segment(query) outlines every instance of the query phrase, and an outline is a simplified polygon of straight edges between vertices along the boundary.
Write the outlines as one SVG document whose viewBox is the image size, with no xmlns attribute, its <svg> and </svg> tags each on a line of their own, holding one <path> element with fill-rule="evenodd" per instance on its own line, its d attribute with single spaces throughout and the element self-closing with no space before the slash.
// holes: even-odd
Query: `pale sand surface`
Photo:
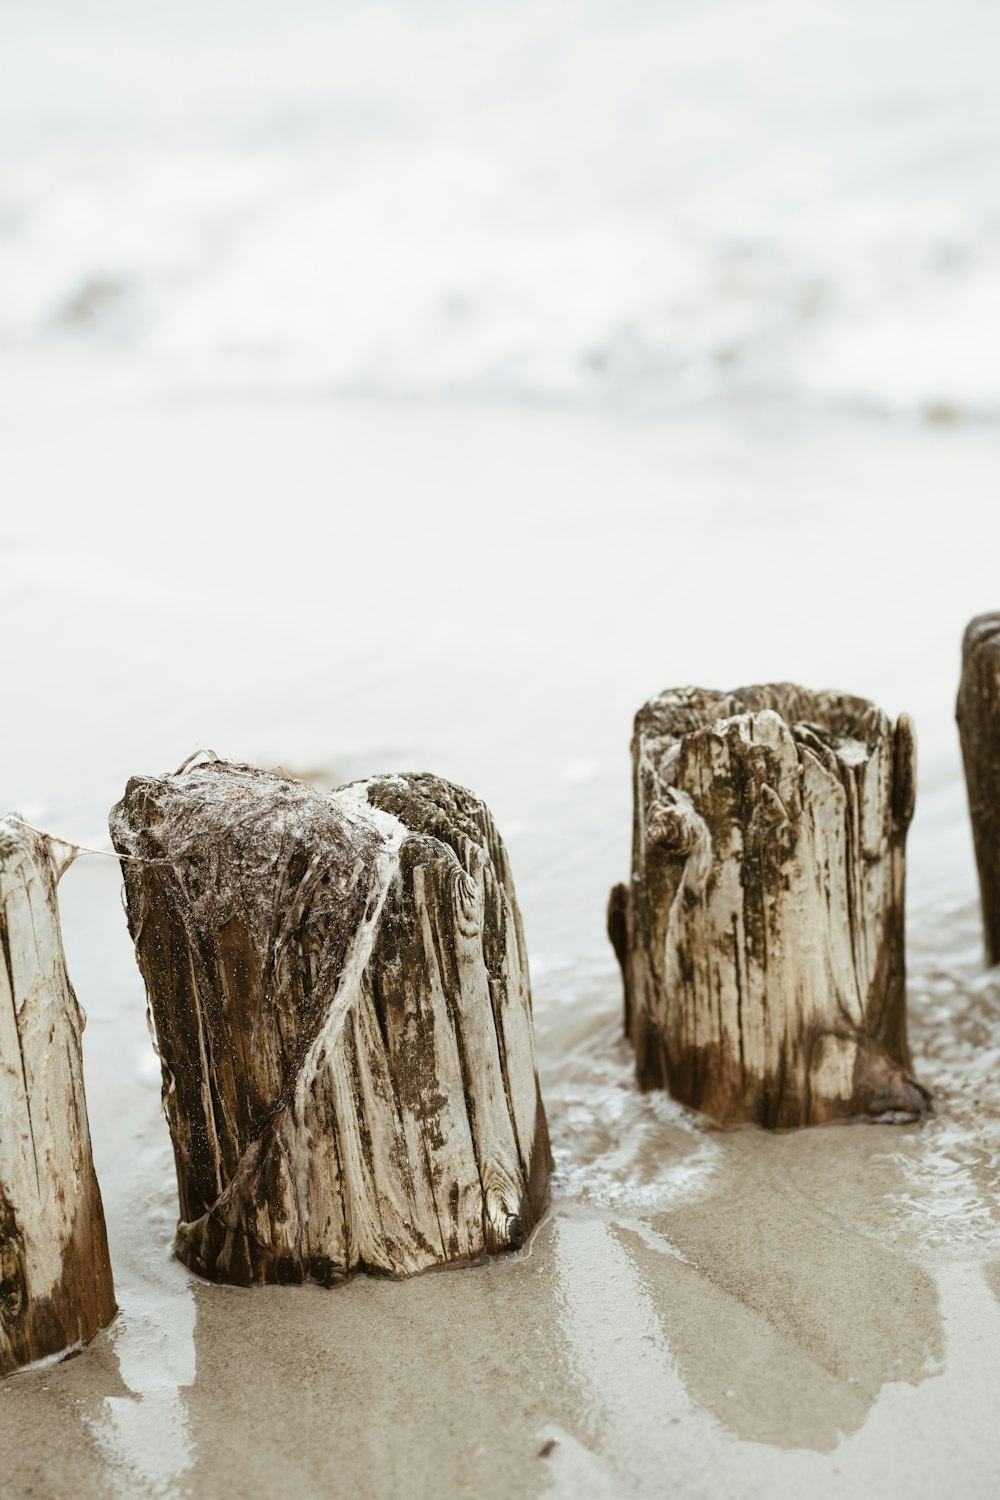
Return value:
<svg viewBox="0 0 1000 1500">
<path fill-rule="evenodd" d="M 112 860 L 80 859 L 60 886 L 70 970 L 89 1019 L 85 1048 L 95 1156 L 104 1191 L 121 1317 L 78 1358 L 0 1384 L 0 1489 L 5 1497 L 288 1496 L 995 1496 L 1000 1472 L 1000 977 L 982 972 L 973 870 L 952 716 L 961 629 L 970 614 L 997 605 L 996 439 L 985 432 L 829 424 L 785 433 L 652 426 L 565 415 L 364 403 L 157 405 L 32 375 L 28 364 L 2 419 L 5 727 L 0 754 L 2 800 L 59 834 L 104 844 L 103 817 L 131 772 L 172 769 L 196 745 L 333 782 L 380 769 L 432 769 L 475 787 L 491 804 L 510 848 L 531 955 L 541 1073 L 557 1162 L 551 1214 L 523 1256 L 405 1282 L 248 1292 L 200 1284 L 168 1255 L 176 1202 L 158 1079 Z M 938 1109 L 923 1127 L 854 1126 L 780 1136 L 708 1131 L 662 1097 L 637 1095 L 619 1028 L 619 984 L 602 925 L 607 888 L 628 869 L 630 715 L 651 691 L 692 680 L 721 688 L 779 676 L 846 688 L 917 716 L 921 795 L 911 839 L 910 990 L 915 1064 Z"/>
</svg>

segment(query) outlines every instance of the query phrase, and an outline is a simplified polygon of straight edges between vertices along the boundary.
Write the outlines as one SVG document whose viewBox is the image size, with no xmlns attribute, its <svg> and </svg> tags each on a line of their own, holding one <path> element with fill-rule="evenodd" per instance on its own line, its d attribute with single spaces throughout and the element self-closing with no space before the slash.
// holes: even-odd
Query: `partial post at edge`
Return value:
<svg viewBox="0 0 1000 1500">
<path fill-rule="evenodd" d="M 960 735 L 979 880 L 987 961 L 991 966 L 1000 962 L 1000 611 L 975 617 L 968 626 L 963 639 L 962 672 L 956 714 Z"/>
<path fill-rule="evenodd" d="M 0 820 L 0 1135 L 0 1375 L 81 1346 L 112 1320 L 116 1308 L 101 1197 L 93 1165 L 82 1068 L 81 1035 L 85 1022 L 68 977 L 62 943 L 53 866 L 46 840 L 14 816 Z"/>
</svg>

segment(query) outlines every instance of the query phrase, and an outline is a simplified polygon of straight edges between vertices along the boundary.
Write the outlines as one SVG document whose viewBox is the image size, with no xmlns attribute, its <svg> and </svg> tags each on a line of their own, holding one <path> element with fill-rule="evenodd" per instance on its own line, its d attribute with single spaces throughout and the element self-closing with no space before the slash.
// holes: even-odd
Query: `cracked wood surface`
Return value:
<svg viewBox="0 0 1000 1500">
<path fill-rule="evenodd" d="M 647 703 L 637 714 L 633 743 L 634 820 L 631 882 L 612 889 L 608 930 L 624 974 L 625 1029 L 635 1047 L 637 1079 L 643 1088 L 666 1087 L 675 1098 L 724 1124 L 753 1122 L 778 1129 L 857 1115 L 913 1118 L 925 1110 L 928 1097 L 912 1077 L 906 1034 L 904 919 L 905 841 L 914 803 L 915 747 L 912 723 L 904 714 L 895 726 L 866 699 L 778 684 L 720 693 L 691 688 L 667 691 Z"/>
<path fill-rule="evenodd" d="M 294 779 L 212 760 L 161 779 L 134 778 L 111 816 L 111 833 L 123 863 L 129 922 L 146 987 L 164 1076 L 164 1102 L 174 1148 L 181 1210 L 175 1253 L 203 1277 L 242 1284 L 312 1280 L 328 1285 L 360 1269 L 402 1275 L 520 1247 L 545 1209 L 552 1158 L 536 1073 L 527 957 L 507 854 L 486 806 L 473 795 L 433 776 L 384 776 L 323 795 Z"/>
<path fill-rule="evenodd" d="M 84 1021 L 68 977 L 62 945 L 53 867 L 45 839 L 13 816 L 0 820 L 0 1242 L 0 1375 L 80 1346 L 111 1321 L 116 1310 L 101 1197 L 93 1167 L 82 1070 L 81 1037 Z"/>
<path fill-rule="evenodd" d="M 1000 963 L 1000 611 L 973 618 L 967 628 L 963 639 L 962 673 L 957 705 L 957 712 L 979 880 L 987 961 L 992 965 Z"/>
</svg>

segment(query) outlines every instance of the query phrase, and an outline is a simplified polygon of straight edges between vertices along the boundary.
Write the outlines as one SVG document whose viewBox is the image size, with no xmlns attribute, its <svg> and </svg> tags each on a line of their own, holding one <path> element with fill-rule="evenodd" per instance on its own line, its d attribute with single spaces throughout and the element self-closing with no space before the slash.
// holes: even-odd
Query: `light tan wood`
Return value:
<svg viewBox="0 0 1000 1500">
<path fill-rule="evenodd" d="M 328 1285 L 361 1268 L 399 1276 L 519 1247 L 545 1208 L 551 1157 L 536 1073 L 527 960 L 507 854 L 487 809 L 474 795 L 431 776 L 381 777 L 324 795 L 292 779 L 214 760 L 161 779 L 134 779 L 111 816 L 111 832 L 123 862 L 129 916 L 163 1064 L 165 1105 L 174 1145 L 181 1209 L 176 1254 L 205 1277 L 244 1284 L 312 1279 Z"/>
<path fill-rule="evenodd" d="M 754 1122 L 775 1128 L 811 1124 L 854 1115 L 914 1117 L 926 1107 L 926 1094 L 913 1079 L 906 1037 L 904 919 L 905 841 L 914 803 L 915 753 L 912 722 L 904 715 L 895 726 L 875 706 L 862 699 L 779 684 L 719 693 L 690 688 L 663 693 L 638 712 L 633 742 L 634 824 L 631 882 L 612 891 L 608 927 L 624 973 L 626 1029 L 635 1047 L 638 1080 L 643 1088 L 665 1086 L 675 1097 L 725 1124 Z"/>
<path fill-rule="evenodd" d="M 110 1322 L 116 1310 L 101 1198 L 93 1166 L 82 1069 L 81 1038 L 84 1021 L 68 977 L 62 945 L 54 870 L 46 840 L 12 815 L 0 820 L 0 1375 L 77 1348 Z"/>
</svg>

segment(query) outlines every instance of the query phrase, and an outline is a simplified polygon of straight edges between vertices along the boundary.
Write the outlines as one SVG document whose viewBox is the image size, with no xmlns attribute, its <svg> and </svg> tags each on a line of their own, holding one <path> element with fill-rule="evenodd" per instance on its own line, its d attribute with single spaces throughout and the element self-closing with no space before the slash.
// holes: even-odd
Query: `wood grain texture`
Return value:
<svg viewBox="0 0 1000 1500">
<path fill-rule="evenodd" d="M 611 892 L 607 924 L 624 976 L 625 1028 L 635 1047 L 638 1082 L 643 1088 L 666 1087 L 674 1097 L 724 1124 L 751 1122 L 778 1129 L 858 1115 L 914 1117 L 926 1108 L 927 1094 L 913 1081 L 906 1036 L 904 920 L 905 840 L 914 804 L 915 752 L 912 723 L 903 715 L 895 727 L 872 703 L 850 696 L 777 684 L 720 693 L 691 688 L 664 692 L 637 714 L 633 744 L 634 811 L 632 880 Z"/>
<path fill-rule="evenodd" d="M 1000 963 L 1000 613 L 989 613 L 971 620 L 963 639 L 962 672 L 957 705 L 957 718 L 960 734 L 979 879 L 987 960 L 990 965 Z"/>
<path fill-rule="evenodd" d="M 101 1198 L 93 1166 L 82 1069 L 81 1041 L 84 1019 L 69 981 L 62 945 L 53 867 L 45 839 L 13 816 L 0 820 L 0 1239 L 0 1375 L 80 1346 L 111 1321 L 116 1309 Z"/>
<path fill-rule="evenodd" d="M 527 958 L 507 855 L 487 808 L 474 795 L 432 776 L 383 777 L 322 795 L 297 780 L 215 760 L 162 779 L 134 778 L 110 819 L 117 851 L 153 862 L 123 861 L 129 919 L 163 1066 L 165 1107 L 175 1151 L 181 1214 L 175 1249 L 182 1260 L 204 1277 L 243 1284 L 313 1280 L 328 1285 L 362 1268 L 398 1276 L 519 1247 L 545 1209 L 551 1158 L 535 1063 Z"/>
</svg>

